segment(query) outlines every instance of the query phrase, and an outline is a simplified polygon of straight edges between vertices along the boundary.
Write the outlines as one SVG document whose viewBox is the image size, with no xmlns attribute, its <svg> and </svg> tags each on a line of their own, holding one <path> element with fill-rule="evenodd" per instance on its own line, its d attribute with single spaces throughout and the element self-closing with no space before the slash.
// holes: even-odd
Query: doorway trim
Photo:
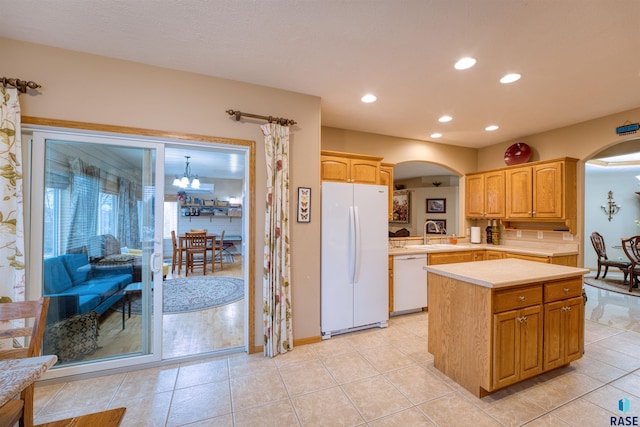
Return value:
<svg viewBox="0 0 640 427">
<path fill-rule="evenodd" d="M 246 147 L 249 153 L 249 171 L 248 175 L 249 185 L 249 220 L 247 232 L 248 236 L 246 248 L 248 260 L 247 283 L 247 298 L 248 302 L 247 313 L 247 332 L 245 342 L 248 353 L 252 354 L 260 351 L 255 344 L 255 329 L 256 325 L 255 312 L 255 255 L 253 250 L 255 239 L 255 202 L 256 198 L 255 183 L 256 141 L 212 136 L 177 132 L 172 132 L 130 127 L 42 118 L 27 116 L 21 116 L 22 125 L 29 125 L 56 128 L 70 129 L 148 137 L 176 141 L 205 142 Z"/>
</svg>

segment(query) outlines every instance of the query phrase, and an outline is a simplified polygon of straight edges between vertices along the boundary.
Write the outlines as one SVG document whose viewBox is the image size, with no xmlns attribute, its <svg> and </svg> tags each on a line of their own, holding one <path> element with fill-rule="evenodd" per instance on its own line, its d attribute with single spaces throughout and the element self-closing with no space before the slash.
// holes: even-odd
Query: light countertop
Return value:
<svg viewBox="0 0 640 427">
<path fill-rule="evenodd" d="M 416 245 L 408 245 L 402 248 L 389 248 L 388 255 L 405 255 L 421 253 L 431 253 L 452 252 L 476 250 L 490 250 L 515 253 L 538 256 L 557 256 L 578 255 L 578 249 L 570 248 L 560 246 L 556 247 L 530 247 L 510 245 L 495 245 L 483 243 L 479 244 L 463 243 L 459 243 L 454 245 L 444 244 Z"/>
<path fill-rule="evenodd" d="M 492 288 L 498 288 L 561 279 L 583 275 L 589 272 L 588 269 L 516 259 L 503 259 L 501 260 L 491 260 L 445 264 L 423 267 L 426 271 L 481 286 Z"/>
</svg>

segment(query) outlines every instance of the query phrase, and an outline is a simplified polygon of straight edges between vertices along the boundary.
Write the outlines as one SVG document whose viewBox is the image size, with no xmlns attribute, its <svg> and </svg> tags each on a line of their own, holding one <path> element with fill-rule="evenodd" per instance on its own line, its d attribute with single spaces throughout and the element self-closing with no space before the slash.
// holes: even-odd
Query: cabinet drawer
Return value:
<svg viewBox="0 0 640 427">
<path fill-rule="evenodd" d="M 555 301 L 583 295 L 582 294 L 582 280 L 578 278 L 574 279 L 571 279 L 548 283 L 544 284 L 544 298 L 545 302 Z"/>
<path fill-rule="evenodd" d="M 474 261 L 474 256 L 472 251 L 461 251 L 457 252 L 435 253 L 428 254 L 428 265 L 437 265 L 451 263 L 469 262 Z"/>
<path fill-rule="evenodd" d="M 494 295 L 494 313 L 520 308 L 542 303 L 542 297 L 543 293 L 541 284 L 540 285 L 532 286 L 506 290 L 497 291 Z"/>
</svg>

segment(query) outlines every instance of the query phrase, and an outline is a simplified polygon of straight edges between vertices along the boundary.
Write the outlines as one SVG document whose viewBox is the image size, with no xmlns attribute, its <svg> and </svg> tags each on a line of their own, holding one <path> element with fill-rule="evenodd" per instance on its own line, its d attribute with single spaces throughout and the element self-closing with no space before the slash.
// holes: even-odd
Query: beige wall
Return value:
<svg viewBox="0 0 640 427">
<path fill-rule="evenodd" d="M 264 217 L 265 159 L 262 135 L 259 126 L 263 122 L 235 122 L 224 112 L 229 108 L 258 114 L 280 116 L 294 119 L 299 123 L 291 129 L 291 156 L 290 167 L 291 189 L 301 186 L 312 188 L 312 194 L 319 195 L 320 99 L 316 97 L 233 81 L 52 48 L 0 38 L 4 76 L 36 81 L 43 86 L 39 95 L 20 95 L 22 114 L 26 116 L 151 129 L 257 141 L 256 176 L 256 241 L 254 245 L 256 280 L 251 286 L 255 293 L 256 344 L 262 345 L 262 289 Z M 320 203 L 318 197 L 312 205 L 311 224 L 301 224 L 291 221 L 292 280 L 294 335 L 296 339 L 319 335 L 320 302 Z M 291 219 L 295 218 L 295 189 L 292 193 Z M 32 262 L 29 268 L 39 268 L 39 262 Z"/>
</svg>

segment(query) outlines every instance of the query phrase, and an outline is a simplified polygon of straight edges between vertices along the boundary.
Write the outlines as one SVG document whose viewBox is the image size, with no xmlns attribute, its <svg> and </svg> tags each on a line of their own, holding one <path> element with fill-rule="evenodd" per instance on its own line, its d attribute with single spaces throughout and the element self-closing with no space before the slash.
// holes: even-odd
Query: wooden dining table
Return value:
<svg viewBox="0 0 640 427">
<path fill-rule="evenodd" d="M 182 265 L 183 253 L 187 249 L 186 245 L 188 239 L 186 235 L 178 235 L 178 272 L 180 273 Z M 212 256 L 212 261 L 214 257 L 215 245 L 217 234 L 206 234 L 207 244 L 207 250 L 211 250 Z"/>
</svg>

